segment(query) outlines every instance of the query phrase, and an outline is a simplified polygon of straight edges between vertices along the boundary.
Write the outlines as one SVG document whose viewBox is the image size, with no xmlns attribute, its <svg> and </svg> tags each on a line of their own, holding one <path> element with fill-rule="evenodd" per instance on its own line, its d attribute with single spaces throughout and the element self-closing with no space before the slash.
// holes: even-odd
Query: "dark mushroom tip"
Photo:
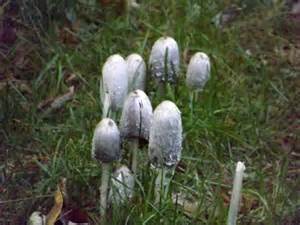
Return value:
<svg viewBox="0 0 300 225">
<path fill-rule="evenodd" d="M 108 163 L 119 160 L 121 155 L 120 142 L 120 133 L 117 126 L 113 120 L 109 118 L 103 118 L 97 125 L 95 129 L 93 138 L 92 143 L 92 158 L 93 158 L 103 163 Z"/>
</svg>

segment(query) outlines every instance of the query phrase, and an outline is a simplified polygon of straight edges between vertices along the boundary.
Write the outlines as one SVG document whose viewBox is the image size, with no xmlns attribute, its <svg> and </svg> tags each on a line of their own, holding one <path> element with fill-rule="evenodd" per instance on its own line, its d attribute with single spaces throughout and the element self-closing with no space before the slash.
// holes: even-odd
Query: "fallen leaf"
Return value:
<svg viewBox="0 0 300 225">
<path fill-rule="evenodd" d="M 68 92 L 60 96 L 58 96 L 55 98 L 49 98 L 38 104 L 38 110 L 42 111 L 45 113 L 43 114 L 48 114 L 53 111 L 62 108 L 66 102 L 72 100 L 75 94 L 75 90 L 74 86 L 71 86 Z"/>
<path fill-rule="evenodd" d="M 60 185 L 58 185 L 54 197 L 54 205 L 51 209 L 46 218 L 46 225 L 54 225 L 56 221 L 61 213 L 63 205 L 63 196 Z"/>
</svg>

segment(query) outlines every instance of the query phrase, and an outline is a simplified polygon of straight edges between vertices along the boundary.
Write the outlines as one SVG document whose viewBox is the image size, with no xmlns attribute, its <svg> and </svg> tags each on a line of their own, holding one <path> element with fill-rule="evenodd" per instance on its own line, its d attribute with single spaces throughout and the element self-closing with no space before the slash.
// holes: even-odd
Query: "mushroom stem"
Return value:
<svg viewBox="0 0 300 225">
<path fill-rule="evenodd" d="M 171 170 L 166 168 L 160 168 L 158 172 L 158 175 L 155 181 L 155 204 L 158 204 L 162 199 L 166 199 L 169 189 L 170 183 L 174 173 L 174 171 L 172 168 Z"/>
<path fill-rule="evenodd" d="M 108 187 L 110 171 L 110 164 L 108 163 L 102 163 L 102 175 L 101 179 L 100 196 L 100 211 L 101 219 L 105 224 L 105 217 L 107 205 L 107 199 Z"/>
<path fill-rule="evenodd" d="M 103 107 L 102 118 L 106 118 L 108 115 L 109 110 L 110 106 L 110 103 L 109 96 L 106 92 L 104 98 Z"/>
<path fill-rule="evenodd" d="M 139 142 L 138 139 L 133 139 L 135 140 L 130 141 L 130 145 L 132 152 L 132 164 L 131 168 L 134 175 L 136 176 L 137 174 L 137 170 L 138 154 L 138 146 Z"/>
<path fill-rule="evenodd" d="M 236 170 L 233 184 L 233 188 L 231 198 L 230 205 L 227 222 L 227 225 L 235 225 L 236 223 L 239 205 L 242 186 L 243 175 L 244 173 L 245 167 L 244 163 L 240 162 L 238 162 L 236 168 Z"/>
</svg>

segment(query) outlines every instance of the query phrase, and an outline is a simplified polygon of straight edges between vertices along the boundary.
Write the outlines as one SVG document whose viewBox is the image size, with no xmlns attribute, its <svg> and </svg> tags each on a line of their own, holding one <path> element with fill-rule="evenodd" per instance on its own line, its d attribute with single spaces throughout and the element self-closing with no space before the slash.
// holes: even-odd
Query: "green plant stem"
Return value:
<svg viewBox="0 0 300 225">
<path fill-rule="evenodd" d="M 243 176 L 245 168 L 244 164 L 242 162 L 238 162 L 236 168 L 236 170 L 233 184 L 233 188 L 231 198 L 229 211 L 228 216 L 227 225 L 236 225 L 237 215 L 239 207 L 240 197 L 241 193 Z"/>
<path fill-rule="evenodd" d="M 106 216 L 107 201 L 108 185 L 109 181 L 110 169 L 110 164 L 108 163 L 102 163 L 102 175 L 101 179 L 100 196 L 100 210 L 101 220 L 104 225 L 106 221 L 105 214 Z"/>
</svg>

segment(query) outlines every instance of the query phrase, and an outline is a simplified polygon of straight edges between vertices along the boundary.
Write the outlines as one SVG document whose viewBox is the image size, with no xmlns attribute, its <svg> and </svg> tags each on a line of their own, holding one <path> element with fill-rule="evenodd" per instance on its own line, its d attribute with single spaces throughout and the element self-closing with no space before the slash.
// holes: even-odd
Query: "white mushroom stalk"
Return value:
<svg viewBox="0 0 300 225">
<path fill-rule="evenodd" d="M 101 217 L 105 222 L 105 216 L 107 205 L 107 195 L 111 163 L 114 161 L 119 160 L 121 154 L 120 151 L 120 133 L 117 126 L 113 120 L 108 118 L 104 118 L 98 124 L 95 129 L 92 144 L 92 157 L 98 161 L 102 162 L 102 175 L 100 191 L 100 213 Z"/>
<path fill-rule="evenodd" d="M 177 43 L 173 38 L 169 37 L 160 37 L 154 44 L 152 48 L 149 60 L 149 67 L 152 75 L 156 80 L 159 86 L 159 90 L 163 95 L 164 89 L 164 84 L 167 82 L 171 83 L 175 83 L 179 74 L 179 66 L 180 62 L 179 49 Z"/>
<path fill-rule="evenodd" d="M 133 197 L 134 179 L 134 177 L 130 170 L 129 170 L 127 166 L 123 165 L 115 171 L 113 176 L 112 178 L 111 187 L 110 191 L 109 196 L 110 201 L 116 204 L 123 204 Z"/>
<path fill-rule="evenodd" d="M 139 54 L 133 53 L 126 58 L 127 67 L 128 79 L 128 93 L 135 90 L 139 89 L 144 91 L 145 90 L 146 82 L 146 65 L 143 59 Z"/>
<path fill-rule="evenodd" d="M 242 188 L 242 184 L 245 168 L 246 170 L 244 163 L 240 162 L 238 162 L 236 167 L 234 180 L 233 184 L 233 188 L 231 198 L 229 212 L 228 214 L 227 225 L 236 225 L 238 211 L 239 209 L 240 197 Z"/>
<path fill-rule="evenodd" d="M 182 143 L 182 127 L 181 114 L 178 108 L 173 102 L 169 101 L 164 101 L 158 105 L 154 111 L 152 123 L 150 128 L 149 147 L 149 152 L 148 152 L 150 161 L 153 166 L 159 169 L 159 174 L 156 180 L 155 195 L 155 202 L 158 203 L 163 195 L 164 199 L 168 192 L 168 188 L 176 165 L 179 161 L 181 157 Z"/>
<path fill-rule="evenodd" d="M 109 110 L 115 112 L 119 110 L 123 107 L 123 104 L 128 92 L 128 82 L 127 65 L 125 61 L 122 56 L 116 54 L 109 57 L 104 64 L 102 70 L 102 85 L 101 96 L 103 104 L 103 118 L 107 117 Z"/>
<path fill-rule="evenodd" d="M 149 137 L 150 126 L 153 114 L 153 111 L 151 103 L 147 95 L 141 90 L 136 90 L 131 92 L 125 101 L 121 117 L 120 124 L 120 131 L 122 139 L 128 139 L 132 153 L 132 170 L 135 175 L 137 171 L 138 155 L 138 145 L 140 140 L 144 140 L 148 141 Z"/>
</svg>

